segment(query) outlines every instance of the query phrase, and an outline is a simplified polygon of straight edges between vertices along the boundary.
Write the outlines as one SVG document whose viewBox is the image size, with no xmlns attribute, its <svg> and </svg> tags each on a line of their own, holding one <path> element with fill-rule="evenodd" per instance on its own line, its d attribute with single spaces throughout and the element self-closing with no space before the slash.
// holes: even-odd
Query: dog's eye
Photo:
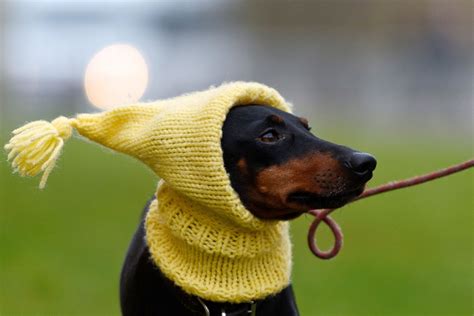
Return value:
<svg viewBox="0 0 474 316">
<path fill-rule="evenodd" d="M 283 138 L 283 137 L 274 130 L 269 130 L 271 131 L 267 131 L 258 138 L 259 141 L 266 143 L 274 143 Z"/>
</svg>

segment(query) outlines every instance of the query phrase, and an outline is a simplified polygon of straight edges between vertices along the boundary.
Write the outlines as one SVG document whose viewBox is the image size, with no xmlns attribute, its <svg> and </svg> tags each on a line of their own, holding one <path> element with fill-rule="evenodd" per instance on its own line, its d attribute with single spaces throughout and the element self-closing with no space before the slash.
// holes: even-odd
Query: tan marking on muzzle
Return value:
<svg viewBox="0 0 474 316">
<path fill-rule="evenodd" d="M 301 191 L 314 193 L 323 196 L 339 193 L 345 189 L 344 172 L 339 162 L 328 154 L 316 153 L 312 153 L 301 157 L 292 159 L 283 164 L 268 167 L 258 173 L 256 179 L 256 188 L 265 188 L 265 191 L 260 191 L 268 198 L 272 199 L 273 203 L 280 204 L 287 203 L 287 198 L 290 193 Z"/>
</svg>

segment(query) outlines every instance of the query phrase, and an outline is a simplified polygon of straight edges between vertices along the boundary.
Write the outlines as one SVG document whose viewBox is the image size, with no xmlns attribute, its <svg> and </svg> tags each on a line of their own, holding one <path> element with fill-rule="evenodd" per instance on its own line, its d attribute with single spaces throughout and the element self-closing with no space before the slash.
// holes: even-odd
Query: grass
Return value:
<svg viewBox="0 0 474 316">
<path fill-rule="evenodd" d="M 157 179 L 140 162 L 73 138 L 68 144 L 44 191 L 37 190 L 38 179 L 25 179 L 11 173 L 4 156 L 0 156 L 0 315 L 119 315 L 118 289 L 119 273 L 129 241 L 137 225 L 141 208 L 154 190 Z M 473 183 L 472 170 L 428 184 L 371 198 L 348 206 L 334 215 L 344 230 L 345 244 L 339 256 L 329 262 L 312 257 L 306 245 L 306 233 L 311 219 L 308 215 L 292 222 L 294 258 L 293 282 L 301 315 L 473 315 L 473 250 L 472 239 Z M 379 163 L 373 185 L 422 173 L 467 159 L 473 154 L 471 144 L 431 139 L 374 136 L 369 139 L 355 139 L 354 135 L 346 134 L 334 140 L 375 153 Z M 328 229 L 321 231 L 322 247 L 330 244 Z"/>
</svg>

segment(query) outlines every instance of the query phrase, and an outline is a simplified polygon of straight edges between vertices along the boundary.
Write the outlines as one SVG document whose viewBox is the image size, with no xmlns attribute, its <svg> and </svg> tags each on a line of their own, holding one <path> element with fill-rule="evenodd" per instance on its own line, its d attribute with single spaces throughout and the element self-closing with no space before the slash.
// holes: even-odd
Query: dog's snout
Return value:
<svg viewBox="0 0 474 316">
<path fill-rule="evenodd" d="M 363 176 L 371 173 L 375 168 L 377 163 L 375 158 L 371 155 L 367 153 L 355 152 L 350 157 L 346 163 L 346 165 L 351 171 L 360 176 Z"/>
</svg>

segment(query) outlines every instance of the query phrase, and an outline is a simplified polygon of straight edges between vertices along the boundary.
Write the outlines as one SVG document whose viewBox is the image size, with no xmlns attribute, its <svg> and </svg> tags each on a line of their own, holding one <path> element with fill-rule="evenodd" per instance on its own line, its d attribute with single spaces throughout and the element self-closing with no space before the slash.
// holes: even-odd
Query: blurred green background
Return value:
<svg viewBox="0 0 474 316">
<path fill-rule="evenodd" d="M 1 164 L 2 186 L 1 190 L 2 214 L 0 221 L 1 277 L 0 298 L 2 315 L 110 315 L 119 313 L 118 292 L 119 271 L 129 242 L 137 224 L 141 208 L 155 188 L 156 178 L 137 161 L 74 138 L 67 146 L 45 190 L 37 189 L 38 179 L 24 179 L 12 174 L 5 160 Z M 306 233 L 311 220 L 309 215 L 292 222 L 294 265 L 293 280 L 301 315 L 472 315 L 473 265 L 472 231 L 473 215 L 473 183 L 472 170 L 424 185 L 375 197 L 349 205 L 334 215 L 344 230 L 345 244 L 339 256 L 329 261 L 323 261 L 312 256 L 306 245 Z M 324 132 L 323 137 L 369 151 L 377 156 L 379 164 L 372 185 L 421 173 L 458 162 L 472 155 L 467 139 L 449 143 L 440 148 L 438 139 L 404 137 L 360 139 L 350 130 L 343 134 Z M 328 246 L 331 240 L 327 229 L 321 229 L 322 246 Z"/>
<path fill-rule="evenodd" d="M 164 98 L 232 80 L 256 80 L 275 87 L 294 104 L 296 113 L 308 117 L 315 133 L 322 138 L 371 153 L 377 157 L 378 166 L 370 186 L 427 172 L 469 159 L 473 156 L 473 2 L 469 0 L 435 1 L 271 1 L 177 1 L 110 1 L 103 2 L 43 0 L 0 1 L 0 144 L 6 143 L 12 129 L 29 121 L 98 110 L 84 92 L 84 75 L 88 62 L 102 48 L 115 43 L 125 43 L 134 47 L 144 56 L 148 71 L 148 84 L 141 100 Z M 12 174 L 3 151 L 0 155 L 0 315 L 119 315 L 118 289 L 120 269 L 142 208 L 156 187 L 157 178 L 139 162 L 76 137 L 69 140 L 45 190 L 38 190 L 39 178 L 31 179 Z M 334 214 L 345 234 L 344 247 L 337 258 L 327 261 L 314 258 L 306 244 L 306 233 L 312 218 L 305 215 L 291 223 L 294 248 L 293 282 L 301 315 L 474 315 L 473 237 L 474 181 L 472 170 L 430 183 L 378 196 L 349 205 Z M 333 240 L 324 226 L 320 233 L 321 246 L 328 247 Z M 130 74 L 129 83 L 138 81 Z M 128 92 L 123 86 L 116 93 Z"/>
</svg>

